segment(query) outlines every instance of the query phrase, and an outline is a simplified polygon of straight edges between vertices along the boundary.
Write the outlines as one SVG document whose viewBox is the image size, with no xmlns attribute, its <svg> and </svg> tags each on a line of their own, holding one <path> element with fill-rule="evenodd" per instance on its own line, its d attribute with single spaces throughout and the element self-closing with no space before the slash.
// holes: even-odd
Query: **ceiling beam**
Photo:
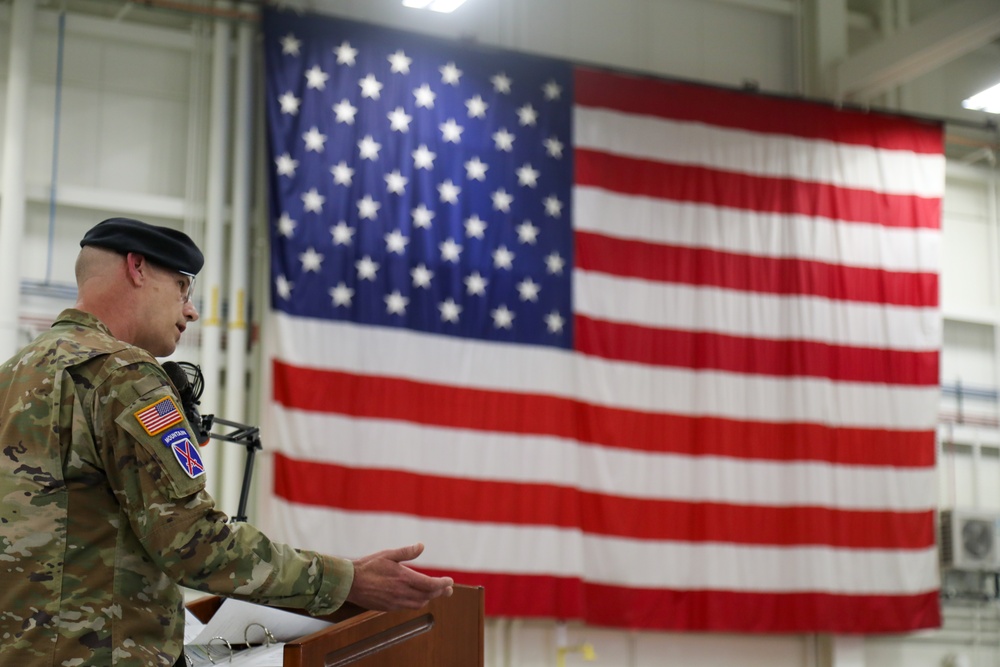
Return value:
<svg viewBox="0 0 1000 667">
<path fill-rule="evenodd" d="M 1000 37 L 1000 4 L 995 0 L 961 0 L 953 4 L 946 5 L 942 10 L 912 26 L 849 57 L 835 67 L 836 96 L 839 100 L 864 101 L 892 87 L 903 83 L 983 46 Z"/>
</svg>

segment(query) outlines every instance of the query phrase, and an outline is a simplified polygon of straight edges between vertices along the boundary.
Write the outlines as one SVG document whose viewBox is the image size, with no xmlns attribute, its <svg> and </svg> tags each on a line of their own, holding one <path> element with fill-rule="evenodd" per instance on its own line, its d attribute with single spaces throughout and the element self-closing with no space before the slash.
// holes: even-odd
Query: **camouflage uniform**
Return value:
<svg viewBox="0 0 1000 667">
<path fill-rule="evenodd" d="M 345 600 L 353 579 L 352 563 L 275 543 L 249 524 L 230 524 L 204 489 L 204 471 L 196 454 L 177 452 L 176 444 L 194 441 L 173 389 L 160 365 L 145 351 L 118 340 L 94 316 L 72 309 L 63 312 L 52 327 L 0 368 L 0 662 L 19 666 L 138 665 L 173 665 L 182 650 L 184 620 L 180 584 L 209 592 L 322 614 L 333 611 Z"/>
</svg>

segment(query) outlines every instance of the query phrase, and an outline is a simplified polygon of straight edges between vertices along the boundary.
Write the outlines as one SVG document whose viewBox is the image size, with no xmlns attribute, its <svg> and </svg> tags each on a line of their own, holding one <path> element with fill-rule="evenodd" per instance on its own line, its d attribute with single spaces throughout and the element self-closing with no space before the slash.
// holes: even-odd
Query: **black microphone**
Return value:
<svg viewBox="0 0 1000 667">
<path fill-rule="evenodd" d="M 203 418 L 199 413 L 197 407 L 204 388 L 204 377 L 199 367 L 188 362 L 176 362 L 168 361 L 163 363 L 162 367 L 176 388 L 180 396 L 185 415 L 195 431 L 195 435 L 199 445 L 203 446 L 207 444 L 210 438 L 210 432 L 213 416 L 209 415 Z"/>
</svg>

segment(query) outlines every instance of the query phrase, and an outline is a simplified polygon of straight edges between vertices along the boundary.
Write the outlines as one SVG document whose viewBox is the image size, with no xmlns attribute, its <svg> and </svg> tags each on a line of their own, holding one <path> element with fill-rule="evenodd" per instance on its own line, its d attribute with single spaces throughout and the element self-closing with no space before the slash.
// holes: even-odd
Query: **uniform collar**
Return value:
<svg viewBox="0 0 1000 667">
<path fill-rule="evenodd" d="M 87 312 L 74 308 L 68 308 L 61 312 L 53 323 L 53 327 L 61 323 L 69 323 L 75 325 L 96 329 L 109 336 L 114 336 L 106 325 L 93 315 Z"/>
</svg>

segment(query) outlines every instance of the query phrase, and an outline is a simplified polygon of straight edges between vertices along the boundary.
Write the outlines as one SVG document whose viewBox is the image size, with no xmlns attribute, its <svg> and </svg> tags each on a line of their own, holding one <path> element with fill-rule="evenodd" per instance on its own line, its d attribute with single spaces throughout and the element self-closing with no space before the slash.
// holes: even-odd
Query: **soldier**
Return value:
<svg viewBox="0 0 1000 667">
<path fill-rule="evenodd" d="M 204 488 L 204 466 L 175 389 L 155 358 L 172 354 L 187 325 L 199 317 L 190 295 L 204 256 L 185 233 L 117 217 L 98 224 L 84 235 L 75 269 L 79 291 L 76 306 L 61 313 L 52 327 L 0 367 L 0 653 L 3 663 L 21 666 L 183 665 L 183 596 L 178 586 L 326 615 L 348 601 L 369 609 L 419 608 L 432 598 L 452 593 L 452 579 L 427 577 L 402 564 L 419 556 L 423 545 L 384 551 L 353 561 L 277 544 L 251 525 L 229 523 Z"/>
</svg>

